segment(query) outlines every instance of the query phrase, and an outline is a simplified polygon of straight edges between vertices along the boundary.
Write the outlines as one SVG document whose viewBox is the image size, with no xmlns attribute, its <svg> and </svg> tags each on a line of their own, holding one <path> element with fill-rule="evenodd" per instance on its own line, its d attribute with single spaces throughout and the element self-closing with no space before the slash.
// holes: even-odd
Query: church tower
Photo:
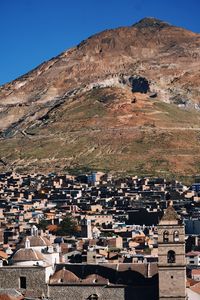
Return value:
<svg viewBox="0 0 200 300">
<path fill-rule="evenodd" d="M 158 259 L 159 281 L 159 300 L 180 300 L 187 299 L 186 294 L 186 273 L 185 250 L 185 229 L 183 224 L 181 220 L 173 207 L 172 203 L 171 201 L 168 207 L 158 226 Z"/>
</svg>

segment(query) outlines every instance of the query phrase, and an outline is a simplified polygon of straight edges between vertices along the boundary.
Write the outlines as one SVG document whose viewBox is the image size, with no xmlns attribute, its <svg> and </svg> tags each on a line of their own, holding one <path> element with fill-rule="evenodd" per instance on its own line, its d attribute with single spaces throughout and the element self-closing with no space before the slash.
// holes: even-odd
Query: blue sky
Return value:
<svg viewBox="0 0 200 300">
<path fill-rule="evenodd" d="M 75 0 L 0 0 L 0 32 L 1 36 L 0 43 L 0 85 L 10 81 L 29 71 L 44 61 L 79 43 L 82 40 L 97 32 L 107 29 L 131 25 L 143 18 L 149 16 L 161 19 L 178 26 L 200 33 L 200 0 Z"/>
</svg>

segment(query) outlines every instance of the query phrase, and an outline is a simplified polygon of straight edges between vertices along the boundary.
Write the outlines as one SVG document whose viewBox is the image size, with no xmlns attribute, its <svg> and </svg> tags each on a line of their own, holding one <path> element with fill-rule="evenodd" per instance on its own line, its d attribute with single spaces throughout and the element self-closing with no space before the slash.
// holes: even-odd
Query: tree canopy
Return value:
<svg viewBox="0 0 200 300">
<path fill-rule="evenodd" d="M 57 235 L 63 236 L 67 236 L 76 234 L 78 230 L 76 221 L 70 216 L 66 216 L 62 221 L 58 227 L 58 229 L 56 233 L 57 233 Z"/>
</svg>

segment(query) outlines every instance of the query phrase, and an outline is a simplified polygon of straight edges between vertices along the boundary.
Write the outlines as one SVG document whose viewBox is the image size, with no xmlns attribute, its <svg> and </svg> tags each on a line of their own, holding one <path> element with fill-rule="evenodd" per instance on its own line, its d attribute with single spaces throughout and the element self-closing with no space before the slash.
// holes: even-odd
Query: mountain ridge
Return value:
<svg viewBox="0 0 200 300">
<path fill-rule="evenodd" d="M 59 170 L 76 167 L 85 165 L 97 170 L 105 164 L 104 159 L 105 154 L 112 153 L 118 163 L 121 155 L 119 144 L 123 142 L 134 145 L 133 149 L 129 148 L 127 158 L 122 158 L 122 164 L 121 169 L 125 172 L 133 172 L 138 170 L 137 163 L 130 169 L 125 160 L 133 155 L 136 161 L 141 161 L 135 148 L 142 149 L 147 140 L 135 144 L 135 138 L 129 134 L 129 127 L 139 131 L 141 137 L 144 131 L 149 137 L 144 139 L 151 139 L 152 132 L 166 131 L 166 135 L 174 128 L 180 128 L 178 133 L 187 140 L 190 135 L 192 147 L 198 134 L 199 122 L 200 96 L 199 92 L 200 80 L 200 35 L 154 18 L 145 18 L 129 27 L 121 27 L 117 29 L 107 30 L 94 35 L 83 41 L 78 45 L 45 62 L 26 74 L 11 82 L 0 87 L 0 128 L 1 132 L 0 149 L 1 158 L 14 168 L 40 169 L 43 157 L 38 156 L 37 149 L 41 143 L 41 136 L 46 136 L 47 141 L 52 135 L 58 143 L 67 136 L 74 142 L 73 132 L 84 131 L 86 143 L 81 146 L 80 157 L 73 157 L 73 150 L 68 143 L 63 142 L 63 158 L 65 162 L 65 166 L 53 162 L 53 149 L 45 151 L 46 160 L 52 162 L 46 167 L 46 171 L 56 166 Z M 105 153 L 97 150 L 98 146 L 88 139 L 96 130 L 105 133 L 102 128 L 103 124 L 107 124 L 107 131 L 121 131 L 121 141 L 112 148 L 116 141 L 110 133 L 105 143 Z M 184 155 L 185 166 L 179 167 L 177 172 L 170 157 L 170 163 L 163 148 L 161 157 L 169 166 L 160 168 L 170 173 L 188 173 L 199 171 L 194 165 L 199 160 L 199 145 L 196 150 L 197 155 L 190 163 Z M 153 168 L 151 162 L 156 160 L 153 145 L 148 145 L 146 155 L 148 159 L 147 167 L 143 167 L 144 171 L 159 171 L 159 163 Z M 68 116 L 68 109 L 73 108 L 74 119 L 70 122 L 62 113 L 62 109 Z M 175 147 L 175 154 L 179 148 L 178 142 L 172 143 L 168 138 L 165 147 Z M 107 168 L 114 171 L 121 170 L 108 159 Z M 25 140 L 36 150 L 32 152 L 21 145 Z M 56 114 L 62 116 L 63 123 L 57 119 Z M 92 156 L 92 165 L 89 159 L 84 158 L 88 155 Z M 164 116 L 174 124 L 167 124 Z M 76 144 L 82 138 L 77 134 Z M 98 118 L 98 111 L 97 106 L 101 112 L 102 116 Z M 188 133 L 181 132 L 181 125 Z M 78 107 L 83 107 L 82 114 Z M 95 158 L 99 161 L 95 166 Z M 182 149 L 180 155 L 186 150 Z M 11 149 L 14 144 L 16 149 Z M 100 134 L 99 139 L 103 138 Z"/>
</svg>

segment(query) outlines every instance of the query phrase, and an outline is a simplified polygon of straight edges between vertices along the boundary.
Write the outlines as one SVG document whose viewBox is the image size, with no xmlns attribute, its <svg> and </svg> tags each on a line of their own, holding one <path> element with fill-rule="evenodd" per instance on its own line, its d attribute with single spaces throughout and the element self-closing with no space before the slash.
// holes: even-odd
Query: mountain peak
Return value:
<svg viewBox="0 0 200 300">
<path fill-rule="evenodd" d="M 146 28 L 151 27 L 158 28 L 169 27 L 170 25 L 170 24 L 159 19 L 157 19 L 153 17 L 146 17 L 142 19 L 138 22 L 134 24 L 133 23 L 133 27 L 140 28 Z"/>
<path fill-rule="evenodd" d="M 122 27 L 112 30 L 106 30 L 90 37 L 76 47 L 71 48 L 10 83 L 0 87 L 0 171 L 6 172 L 10 169 L 23 172 L 57 172 L 99 170 L 110 170 L 117 174 L 137 174 L 142 175 L 149 174 L 163 176 L 181 175 L 188 179 L 191 174 L 199 173 L 200 151 L 200 145 L 196 142 L 199 138 L 200 102 L 200 35 L 154 18 L 145 18 L 132 26 Z"/>
</svg>

